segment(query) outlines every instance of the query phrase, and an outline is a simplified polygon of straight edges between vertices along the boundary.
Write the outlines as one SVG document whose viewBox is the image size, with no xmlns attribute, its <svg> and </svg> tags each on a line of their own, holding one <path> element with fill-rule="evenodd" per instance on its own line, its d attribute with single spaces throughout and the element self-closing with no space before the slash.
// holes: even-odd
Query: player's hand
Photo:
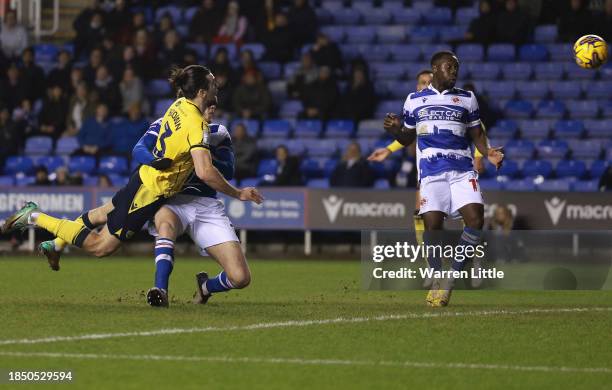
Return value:
<svg viewBox="0 0 612 390">
<path fill-rule="evenodd" d="M 402 126 L 401 120 L 399 116 L 393 113 L 387 113 L 384 119 L 383 124 L 385 131 L 393 133 L 393 132 L 397 132 L 401 130 Z"/>
<path fill-rule="evenodd" d="M 488 155 L 487 157 L 489 162 L 495 166 L 497 170 L 498 169 L 500 168 L 502 164 L 504 159 L 504 155 L 502 151 L 503 147 L 497 147 L 493 148 L 489 148 L 488 151 Z"/>
<path fill-rule="evenodd" d="M 257 204 L 261 204 L 262 203 L 264 199 L 263 197 L 256 188 L 252 187 L 244 187 L 246 188 L 240 189 L 239 198 L 242 201 L 251 201 Z"/>
<path fill-rule="evenodd" d="M 379 148 L 372 152 L 372 154 L 366 159 L 369 161 L 381 162 L 388 158 L 391 154 L 392 153 L 389 149 L 385 148 Z"/>
<path fill-rule="evenodd" d="M 152 161 L 149 165 L 154 168 L 161 171 L 168 169 L 172 164 L 172 159 L 163 157 L 165 158 L 157 158 Z"/>
</svg>

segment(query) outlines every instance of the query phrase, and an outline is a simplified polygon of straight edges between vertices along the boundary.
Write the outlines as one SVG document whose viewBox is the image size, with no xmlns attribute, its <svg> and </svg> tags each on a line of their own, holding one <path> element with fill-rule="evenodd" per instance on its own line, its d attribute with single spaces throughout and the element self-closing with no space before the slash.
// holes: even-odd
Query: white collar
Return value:
<svg viewBox="0 0 612 390">
<path fill-rule="evenodd" d="M 430 86 L 426 87 L 434 92 L 439 95 L 442 94 L 442 95 L 447 93 L 451 91 L 454 87 L 450 89 L 445 90 L 441 92 L 439 92 L 434 86 L 433 88 L 433 84 L 429 84 L 429 85 Z"/>
</svg>

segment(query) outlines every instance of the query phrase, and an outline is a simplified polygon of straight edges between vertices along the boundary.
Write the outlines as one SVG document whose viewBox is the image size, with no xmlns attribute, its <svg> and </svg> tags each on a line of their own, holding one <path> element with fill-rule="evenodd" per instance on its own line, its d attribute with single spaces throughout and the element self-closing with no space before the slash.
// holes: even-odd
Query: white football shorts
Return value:
<svg viewBox="0 0 612 390">
<path fill-rule="evenodd" d="M 184 233 L 188 234 L 196 245 L 199 247 L 199 251 L 202 256 L 208 256 L 206 248 L 226 242 L 233 241 L 239 241 L 232 224 L 225 213 L 225 208 L 223 202 L 214 198 L 180 194 L 171 198 L 164 206 L 169 208 L 178 216 L 180 223 L 178 236 Z M 156 237 L 158 234 L 153 223 L 150 222 L 148 228 L 150 234 Z"/>
<path fill-rule="evenodd" d="M 423 214 L 429 211 L 440 211 L 453 218 L 460 218 L 458 210 L 465 205 L 472 203 L 484 204 L 483 199 L 478 181 L 478 174 L 474 171 L 463 172 L 455 171 L 450 171 L 434 176 L 428 176 L 422 179 L 420 183 L 420 207 L 419 214 Z"/>
</svg>

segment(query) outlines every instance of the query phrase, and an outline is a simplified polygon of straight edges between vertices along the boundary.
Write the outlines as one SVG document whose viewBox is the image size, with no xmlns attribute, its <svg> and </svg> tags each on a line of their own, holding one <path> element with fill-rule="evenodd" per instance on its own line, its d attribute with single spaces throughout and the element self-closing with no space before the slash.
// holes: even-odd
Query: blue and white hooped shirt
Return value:
<svg viewBox="0 0 612 390">
<path fill-rule="evenodd" d="M 472 152 L 470 147 L 471 141 L 468 130 L 481 125 L 478 104 L 473 92 L 455 88 L 441 92 L 437 91 L 431 84 L 428 87 L 419 92 L 415 92 L 408 95 L 403 108 L 404 126 L 410 129 L 416 129 L 417 141 L 417 167 L 420 180 L 428 176 L 433 176 L 452 171 L 466 172 L 473 170 Z"/>
</svg>

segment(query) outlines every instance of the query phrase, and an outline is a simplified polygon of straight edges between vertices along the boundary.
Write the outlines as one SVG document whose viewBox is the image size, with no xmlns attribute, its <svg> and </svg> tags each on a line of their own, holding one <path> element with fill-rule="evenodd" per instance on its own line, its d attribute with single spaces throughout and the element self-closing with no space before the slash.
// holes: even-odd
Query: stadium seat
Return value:
<svg viewBox="0 0 612 390">
<path fill-rule="evenodd" d="M 435 7 L 423 13 L 424 20 L 427 24 L 438 25 L 446 25 L 451 24 L 452 16 L 452 12 L 450 8 L 444 7 Z"/>
<path fill-rule="evenodd" d="M 556 100 L 544 100 L 539 103 L 536 114 L 539 119 L 544 119 L 548 118 L 553 119 L 560 119 L 564 116 L 565 110 L 565 106 L 562 101 Z"/>
<path fill-rule="evenodd" d="M 325 26 L 321 27 L 320 31 L 328 37 L 332 41 L 339 44 L 344 42 L 346 34 L 344 26 L 339 26 L 331 25 L 329 26 Z"/>
<path fill-rule="evenodd" d="M 540 158 L 549 158 L 547 159 L 556 158 L 565 158 L 568 152 L 569 148 L 567 142 L 560 140 L 544 140 L 539 142 L 537 146 L 537 153 Z"/>
<path fill-rule="evenodd" d="M 531 64 L 527 62 L 515 62 L 515 63 L 502 64 L 502 72 L 506 80 L 529 80 L 531 76 L 533 70 Z"/>
<path fill-rule="evenodd" d="M 504 151 L 507 157 L 513 159 L 531 158 L 535 149 L 534 145 L 531 141 L 525 140 L 512 140 L 507 143 L 504 147 Z"/>
<path fill-rule="evenodd" d="M 259 62 L 257 65 L 266 80 L 275 80 L 281 78 L 282 68 L 281 64 L 276 62 Z"/>
<path fill-rule="evenodd" d="M 155 79 L 148 82 L 146 86 L 146 93 L 148 96 L 156 98 L 167 97 L 172 93 L 172 88 L 170 84 L 167 80 L 163 79 Z"/>
<path fill-rule="evenodd" d="M 574 54 L 573 49 L 573 43 L 547 43 L 547 49 L 550 55 L 550 59 L 553 61 L 566 61 L 569 59 L 573 58 Z"/>
<path fill-rule="evenodd" d="M 478 183 L 481 189 L 481 190 L 488 191 L 499 191 L 504 189 L 504 183 L 501 181 L 499 181 L 495 178 L 479 178 Z"/>
<path fill-rule="evenodd" d="M 298 120 L 295 124 L 295 131 L 294 135 L 298 138 L 318 138 L 322 131 L 323 126 L 322 121 L 318 120 Z"/>
<path fill-rule="evenodd" d="M 403 42 L 406 37 L 406 28 L 401 25 L 395 25 L 389 26 L 385 25 L 383 26 L 378 26 L 376 29 L 376 33 L 377 39 L 379 43 L 390 44 Z"/>
<path fill-rule="evenodd" d="M 278 164 L 276 160 L 274 159 L 262 159 L 259 163 L 257 171 L 257 177 L 261 177 L 265 175 L 276 175 Z"/>
<path fill-rule="evenodd" d="M 577 160 L 561 160 L 556 166 L 555 170 L 557 178 L 574 177 L 580 179 L 585 175 L 586 171 L 586 166 L 584 162 Z"/>
<path fill-rule="evenodd" d="M 80 147 L 80 146 L 76 137 L 62 137 L 58 139 L 56 144 L 55 153 L 59 155 L 68 155 L 72 153 Z"/>
<path fill-rule="evenodd" d="M 382 162 L 370 162 L 369 164 L 370 168 L 374 171 L 374 175 L 377 179 L 384 178 L 389 178 L 395 175 L 399 169 L 400 165 L 399 161 L 396 159 L 387 159 Z"/>
<path fill-rule="evenodd" d="M 543 160 L 531 160 L 522 165 L 522 173 L 525 178 L 540 176 L 547 178 L 551 176 L 552 172 L 552 165 L 549 161 Z"/>
<path fill-rule="evenodd" d="M 65 165 L 65 162 L 63 158 L 58 156 L 41 156 L 39 157 L 34 157 L 32 158 L 34 166 L 43 166 L 47 168 L 50 173 L 55 171 L 56 169 Z"/>
<path fill-rule="evenodd" d="M 377 137 L 382 135 L 384 130 L 383 130 L 381 121 L 376 119 L 370 120 L 363 120 L 359 122 L 356 135 L 359 139 L 369 137 Z"/>
<path fill-rule="evenodd" d="M 512 118 L 527 118 L 531 117 L 533 110 L 533 105 L 529 101 L 523 100 L 511 100 L 506 103 L 504 108 L 504 112 L 507 117 Z"/>
<path fill-rule="evenodd" d="M 420 44 L 421 51 L 423 60 L 427 63 L 427 68 L 430 68 L 430 65 L 429 65 L 431 57 L 436 53 L 440 51 L 452 51 L 452 45 L 445 43 L 439 43 L 437 44 Z M 419 71 L 423 69 L 423 67 L 419 67 Z"/>
<path fill-rule="evenodd" d="M 558 99 L 576 99 L 580 97 L 581 93 L 581 89 L 578 83 L 574 81 L 550 81 L 548 84 L 553 98 Z"/>
<path fill-rule="evenodd" d="M 577 192 L 595 192 L 599 191 L 599 180 L 597 179 L 595 180 L 581 180 L 573 182 L 572 189 Z"/>
<path fill-rule="evenodd" d="M 514 178 L 518 176 L 519 172 L 520 172 L 518 164 L 515 161 L 511 160 L 505 160 L 504 162 L 498 171 L 497 170 L 498 175 L 503 176 L 510 178 Z"/>
<path fill-rule="evenodd" d="M 306 150 L 306 148 L 304 144 L 301 139 L 288 139 L 290 140 L 285 140 L 284 144 L 287 148 L 289 152 L 290 155 L 299 156 L 301 156 L 305 154 Z"/>
<path fill-rule="evenodd" d="M 519 58 L 521 61 L 532 62 L 541 62 L 545 61 L 549 58 L 547 47 L 541 44 L 526 44 L 519 47 Z"/>
<path fill-rule="evenodd" d="M 404 9 L 404 2 L 401 0 L 387 0 L 381 3 L 382 8 L 388 9 L 394 12 L 393 13 Z"/>
<path fill-rule="evenodd" d="M 402 114 L 404 101 L 392 100 L 383 101 L 378 104 L 375 115 L 377 118 L 384 117 L 388 113 L 395 113 L 399 115 Z"/>
<path fill-rule="evenodd" d="M 27 138 L 25 145 L 25 155 L 46 155 L 51 153 L 53 149 L 53 138 L 46 136 L 35 136 Z"/>
<path fill-rule="evenodd" d="M 516 91 L 516 83 L 512 81 L 497 81 L 489 84 L 486 90 L 488 95 L 490 99 L 494 100 L 505 99 L 511 99 L 515 97 Z"/>
<path fill-rule="evenodd" d="M 184 9 L 182 17 L 183 22 L 186 22 L 184 23 L 189 24 L 192 19 L 197 12 L 199 8 L 194 6 L 195 7 L 191 7 Z"/>
<path fill-rule="evenodd" d="M 574 100 L 567 102 L 567 108 L 569 112 L 571 118 L 575 119 L 578 118 L 594 118 L 597 116 L 599 109 L 599 102 L 596 100 Z"/>
<path fill-rule="evenodd" d="M 362 44 L 355 47 L 351 49 L 354 53 L 354 55 L 359 56 L 366 60 L 367 62 L 386 61 L 390 60 L 391 54 L 391 49 L 389 45 L 371 44 Z"/>
<path fill-rule="evenodd" d="M 555 123 L 554 127 L 555 137 L 564 139 L 573 138 L 580 138 L 584 131 L 584 125 L 582 121 L 578 120 L 560 120 Z"/>
<path fill-rule="evenodd" d="M 334 19 L 334 23 L 342 25 L 354 25 L 359 24 L 361 18 L 361 14 L 358 10 L 349 8 L 342 8 L 337 10 L 333 13 Z"/>
<path fill-rule="evenodd" d="M 571 181 L 564 179 L 548 179 L 537 185 L 539 191 L 563 192 L 569 192 L 571 188 Z"/>
<path fill-rule="evenodd" d="M 391 11 L 387 9 L 383 8 L 374 8 L 362 13 L 363 23 L 367 25 L 383 25 L 388 23 L 392 21 L 391 15 Z"/>
<path fill-rule="evenodd" d="M 404 8 L 395 10 L 394 11 L 392 16 L 394 24 L 403 25 L 415 25 L 420 23 L 422 19 L 422 15 L 421 10 L 416 9 L 412 8 Z"/>
<path fill-rule="evenodd" d="M 318 178 L 314 179 L 311 179 L 307 181 L 307 187 L 311 188 L 320 189 L 326 189 L 330 187 L 329 180 L 326 178 Z"/>
<path fill-rule="evenodd" d="M 479 16 L 479 10 L 473 7 L 461 7 L 456 10 L 455 19 L 455 24 L 460 25 L 469 25 L 471 21 Z"/>
<path fill-rule="evenodd" d="M 36 62 L 55 62 L 57 58 L 59 51 L 58 47 L 56 45 L 48 43 L 41 44 L 36 44 L 33 46 L 34 52 L 34 58 Z"/>
<path fill-rule="evenodd" d="M 534 70 L 534 78 L 537 80 L 558 80 L 562 79 L 564 72 L 564 68 L 562 63 L 554 62 L 546 62 L 544 63 L 536 63 Z"/>
<path fill-rule="evenodd" d="M 212 44 L 210 47 L 210 55 L 212 58 L 219 48 L 224 48 L 227 50 L 230 61 L 234 61 L 233 60 L 238 58 L 238 53 L 236 45 L 232 43 L 218 43 L 216 44 Z"/>
<path fill-rule="evenodd" d="M 595 78 L 598 73 L 592 69 L 584 69 L 580 67 L 573 61 L 565 63 L 565 70 L 568 79 L 573 80 L 591 80 Z"/>
<path fill-rule="evenodd" d="M 11 156 L 6 159 L 4 169 L 4 174 L 12 174 L 21 173 L 26 174 L 33 173 L 34 169 L 34 165 L 32 160 L 30 157 L 22 156 Z"/>
<path fill-rule="evenodd" d="M 604 99 L 599 101 L 599 108 L 601 111 L 603 117 L 606 118 L 612 118 L 612 99 Z"/>
<path fill-rule="evenodd" d="M 303 106 L 301 101 L 297 100 L 289 100 L 282 103 L 278 114 L 282 117 L 287 117 L 291 118 L 296 117 L 303 111 Z"/>
<path fill-rule="evenodd" d="M 532 81 L 520 81 L 516 83 L 516 87 L 518 95 L 523 99 L 542 99 L 547 98 L 549 93 L 548 85 L 549 84 L 545 81 L 530 80 Z"/>
<path fill-rule="evenodd" d="M 250 50 L 253 54 L 253 56 L 256 61 L 260 61 L 265 53 L 265 49 L 266 50 L 264 45 L 260 43 L 249 43 L 241 46 L 240 51 L 242 52 L 248 50 Z"/>
<path fill-rule="evenodd" d="M 588 158 L 592 158 L 596 159 L 600 157 L 602 149 L 602 143 L 598 140 L 587 140 L 571 139 L 567 141 L 573 158 L 579 158 L 583 159 Z"/>
<path fill-rule="evenodd" d="M 206 44 L 202 43 L 187 43 L 187 48 L 192 50 L 195 51 L 198 60 L 203 61 L 207 61 L 208 55 L 208 47 Z M 211 50 L 212 55 L 214 55 L 216 51 Z"/>
<path fill-rule="evenodd" d="M 514 61 L 516 55 L 514 45 L 510 44 L 496 43 L 498 44 L 491 44 L 488 49 L 487 54 L 487 60 L 497 62 L 507 62 Z"/>
<path fill-rule="evenodd" d="M 414 43 L 431 43 L 437 40 L 438 34 L 438 29 L 434 27 L 430 26 L 415 26 L 410 32 L 410 41 Z"/>
<path fill-rule="evenodd" d="M 117 173 L 109 173 L 108 176 L 109 180 L 111 183 L 113 187 L 122 187 L 126 185 L 129 181 L 129 176 L 122 175 Z"/>
<path fill-rule="evenodd" d="M 473 80 L 497 80 L 500 73 L 500 68 L 499 64 L 493 63 L 475 63 L 477 62 L 467 64 L 468 68 Z"/>
<path fill-rule="evenodd" d="M 589 168 L 589 173 L 591 178 L 595 179 L 599 179 L 610 165 L 610 162 L 606 160 L 596 160 L 591 163 L 591 164 Z"/>
<path fill-rule="evenodd" d="M 544 25 L 536 26 L 534 33 L 534 38 L 535 42 L 540 43 L 552 43 L 556 41 L 558 34 L 558 30 L 557 25 Z"/>
<path fill-rule="evenodd" d="M 33 176 L 16 176 L 15 179 L 15 185 L 19 187 L 29 186 L 34 184 L 36 180 L 37 179 Z"/>
<path fill-rule="evenodd" d="M 534 120 L 530 119 L 528 120 L 523 120 L 519 122 L 519 126 L 521 130 L 521 134 L 522 138 L 530 140 L 538 140 L 546 138 L 549 136 L 552 124 L 552 120 L 540 119 Z"/>
<path fill-rule="evenodd" d="M 440 41 L 445 42 L 453 42 L 458 41 L 464 39 L 466 28 L 465 26 L 439 26 L 440 34 Z"/>
<path fill-rule="evenodd" d="M 264 120 L 262 128 L 262 135 L 267 138 L 288 138 L 290 134 L 291 130 L 291 125 L 288 120 L 276 119 L 270 120 Z"/>
<path fill-rule="evenodd" d="M 377 62 L 371 64 L 371 68 L 374 73 L 376 79 L 381 80 L 387 80 L 391 79 L 395 80 L 405 78 L 405 66 L 400 63 L 393 63 Z"/>
<path fill-rule="evenodd" d="M 325 140 L 304 140 L 305 145 L 307 152 L 310 157 L 332 157 L 337 151 L 336 145 L 332 142 Z"/>
<path fill-rule="evenodd" d="M 246 178 L 241 180 L 240 181 L 240 185 L 243 187 L 255 187 L 259 185 L 260 183 L 260 179 L 258 178 Z"/>
<path fill-rule="evenodd" d="M 182 20 L 182 10 L 176 6 L 172 5 L 168 5 L 170 6 L 161 7 L 156 10 L 155 17 L 155 22 L 159 22 L 162 17 L 167 14 L 172 18 L 174 25 L 179 24 Z"/>
<path fill-rule="evenodd" d="M 356 44 L 367 44 L 371 43 L 375 40 L 376 36 L 376 28 L 373 26 L 347 26 L 345 30 L 346 36 L 346 42 Z"/>
<path fill-rule="evenodd" d="M 281 145 L 285 144 L 286 140 L 281 138 L 258 138 L 257 141 L 257 146 L 258 150 L 263 151 L 265 155 L 272 155 L 277 147 Z"/>
<path fill-rule="evenodd" d="M 395 44 L 389 46 L 390 51 L 393 61 L 400 62 L 412 62 L 420 60 L 421 56 L 421 51 L 420 46 L 412 44 Z"/>
<path fill-rule="evenodd" d="M 584 121 L 585 127 L 589 137 L 594 138 L 612 138 L 612 122 L 605 120 L 585 119 Z"/>
<path fill-rule="evenodd" d="M 170 106 L 174 101 L 174 99 L 160 99 L 155 102 L 154 111 L 153 115 L 157 118 L 162 117 L 166 112 Z"/>
<path fill-rule="evenodd" d="M 284 80 L 273 80 L 268 82 L 268 88 L 272 97 L 272 99 L 276 105 L 280 105 L 284 101 L 288 99 L 287 94 L 287 82 Z"/>
<path fill-rule="evenodd" d="M 479 44 L 467 43 L 469 44 L 461 44 L 457 46 L 456 55 L 460 58 L 462 62 L 481 62 L 484 58 L 484 49 L 483 45 Z"/>
<path fill-rule="evenodd" d="M 9 187 L 14 185 L 15 183 L 13 176 L 0 176 L 0 187 Z"/>
<path fill-rule="evenodd" d="M 69 158 L 68 168 L 69 172 L 74 173 L 80 173 L 91 174 L 96 171 L 96 158 L 89 156 L 74 156 Z"/>
<path fill-rule="evenodd" d="M 584 89 L 584 93 L 587 99 L 602 99 L 600 98 L 606 99 L 610 98 L 612 89 L 612 80 L 608 81 L 609 80 L 596 80 L 598 81 L 593 81 L 587 84 Z"/>
<path fill-rule="evenodd" d="M 230 126 L 232 132 L 232 134 L 237 125 L 242 124 L 246 127 L 248 135 L 255 137 L 257 136 L 259 132 L 260 126 L 259 120 L 255 119 L 237 119 L 233 121 L 232 122 Z"/>
<path fill-rule="evenodd" d="M 107 157 L 102 157 L 99 164 L 98 168 L 98 172 L 104 174 L 124 174 L 128 172 L 128 166 L 127 159 L 123 157 L 113 156 Z"/>
<path fill-rule="evenodd" d="M 303 160 L 300 166 L 300 170 L 306 179 L 313 178 L 318 178 L 324 176 L 324 167 L 327 160 L 329 159 L 325 158 L 308 158 Z"/>
<path fill-rule="evenodd" d="M 384 178 L 380 179 L 377 179 L 374 183 L 374 188 L 377 189 L 388 189 L 390 188 L 390 184 L 388 179 Z"/>
<path fill-rule="evenodd" d="M 525 179 L 513 180 L 509 181 L 504 184 L 506 191 L 528 192 L 532 192 L 536 190 L 536 187 L 534 183 L 532 178 L 527 178 Z"/>
<path fill-rule="evenodd" d="M 327 122 L 325 133 L 325 137 L 344 138 L 350 138 L 353 134 L 355 126 L 353 120 L 331 120 Z"/>
<path fill-rule="evenodd" d="M 369 155 L 375 148 L 376 142 L 377 144 L 377 139 L 375 138 L 369 137 L 371 138 L 360 138 L 356 140 L 360 147 L 363 156 L 364 155 Z M 402 153 L 397 153 L 400 154 Z"/>
</svg>

